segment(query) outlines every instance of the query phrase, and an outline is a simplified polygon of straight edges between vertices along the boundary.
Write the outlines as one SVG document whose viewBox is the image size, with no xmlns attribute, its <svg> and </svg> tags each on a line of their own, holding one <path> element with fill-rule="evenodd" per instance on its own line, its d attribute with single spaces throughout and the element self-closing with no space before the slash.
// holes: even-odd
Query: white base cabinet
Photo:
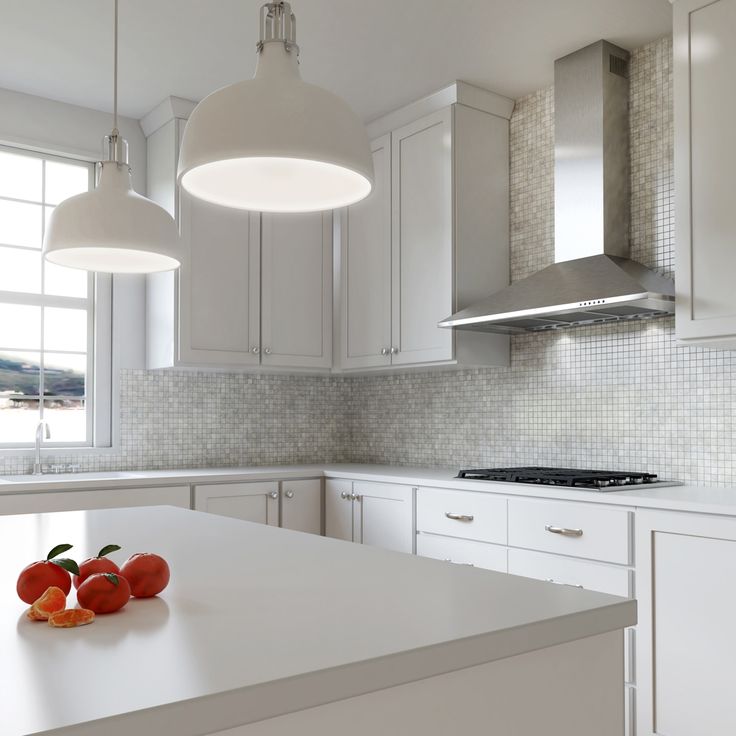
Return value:
<svg viewBox="0 0 736 736">
<path fill-rule="evenodd" d="M 0 494 L 0 515 L 13 514 L 22 514 L 132 507 L 167 505 L 190 509 L 190 486 L 171 486 L 169 487 L 119 488 L 72 490 L 18 494 Z"/>
<path fill-rule="evenodd" d="M 325 491 L 325 535 L 331 537 L 406 553 L 414 553 L 414 488 L 395 484 L 345 481 L 337 479 L 327 479 Z"/>
<path fill-rule="evenodd" d="M 736 701 L 733 694 L 733 684 L 736 679 L 736 591 L 736 518 L 644 510 L 637 512 L 637 597 L 639 604 L 639 622 L 637 642 L 637 736 L 720 736 L 736 733 Z"/>
<path fill-rule="evenodd" d="M 257 523 L 265 524 L 319 535 L 322 534 L 322 481 L 318 478 L 283 481 L 229 483 L 196 485 L 194 489 L 194 509 Z"/>
</svg>

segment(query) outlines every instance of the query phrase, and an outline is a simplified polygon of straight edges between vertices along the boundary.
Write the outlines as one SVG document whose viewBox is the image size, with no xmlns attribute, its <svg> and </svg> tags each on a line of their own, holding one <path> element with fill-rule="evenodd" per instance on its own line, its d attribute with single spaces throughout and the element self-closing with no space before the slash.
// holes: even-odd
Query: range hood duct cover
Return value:
<svg viewBox="0 0 736 736">
<path fill-rule="evenodd" d="M 664 316 L 674 312 L 674 282 L 629 258 L 630 193 L 628 97 L 628 51 L 601 40 L 555 62 L 555 263 L 438 323 L 443 327 L 510 334 L 589 324 Z"/>
</svg>

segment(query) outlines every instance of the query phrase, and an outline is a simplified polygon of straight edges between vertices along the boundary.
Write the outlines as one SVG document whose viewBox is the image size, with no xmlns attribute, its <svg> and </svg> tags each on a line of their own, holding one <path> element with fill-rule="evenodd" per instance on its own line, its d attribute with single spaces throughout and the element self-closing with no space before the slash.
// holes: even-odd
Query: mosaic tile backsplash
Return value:
<svg viewBox="0 0 736 736">
<path fill-rule="evenodd" d="M 54 457 L 53 462 L 79 462 L 85 470 L 191 467 L 339 461 L 448 466 L 547 464 L 648 471 L 699 485 L 736 485 L 735 441 L 736 353 L 684 347 L 675 344 L 673 319 L 512 337 L 512 367 L 357 377 L 264 376 L 215 373 L 127 371 L 122 375 L 120 455 Z M 673 224 L 671 39 L 666 38 L 634 51 L 631 64 L 631 95 L 632 257 L 669 276 L 674 272 Z M 554 256 L 553 167 L 553 92 L 550 87 L 519 100 L 511 121 L 511 278 L 520 279 L 551 263 Z M 9 458 L 0 461 L 1 472 L 28 472 L 29 459 Z"/>
</svg>

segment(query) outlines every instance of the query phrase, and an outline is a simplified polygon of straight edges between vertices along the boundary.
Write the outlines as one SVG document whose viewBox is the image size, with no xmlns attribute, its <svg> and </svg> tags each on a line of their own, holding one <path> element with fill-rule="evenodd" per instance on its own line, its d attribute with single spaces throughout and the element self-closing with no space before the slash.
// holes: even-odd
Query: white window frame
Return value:
<svg viewBox="0 0 736 736">
<path fill-rule="evenodd" d="M 112 280 L 110 274 L 89 273 L 87 298 L 0 291 L 0 302 L 9 304 L 86 309 L 88 317 L 87 334 L 87 363 L 85 380 L 86 440 L 81 442 L 54 442 L 53 436 L 42 444 L 45 449 L 69 448 L 76 451 L 97 448 L 110 448 L 112 444 L 112 311 Z M 70 156 L 57 155 L 20 147 L 0 144 L 0 150 L 47 161 L 71 162 L 88 167 L 90 189 L 94 188 L 96 181 L 96 166 L 94 162 Z M 0 443 L 0 455 L 13 454 L 34 448 L 35 437 L 31 436 L 24 441 L 15 443 Z M 12 349 L 44 353 L 42 311 L 40 350 L 19 348 Z M 40 379 L 39 392 L 43 394 L 43 371 Z M 26 200 L 10 198 L 10 201 L 26 202 Z"/>
</svg>

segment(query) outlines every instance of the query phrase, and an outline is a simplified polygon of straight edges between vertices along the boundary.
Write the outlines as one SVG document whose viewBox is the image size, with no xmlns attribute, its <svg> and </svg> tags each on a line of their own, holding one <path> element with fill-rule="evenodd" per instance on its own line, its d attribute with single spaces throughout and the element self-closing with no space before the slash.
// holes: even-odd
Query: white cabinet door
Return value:
<svg viewBox="0 0 736 736">
<path fill-rule="evenodd" d="M 637 515 L 636 566 L 639 621 L 637 640 L 637 733 L 641 736 L 718 736 L 736 733 L 736 700 L 733 696 L 733 683 L 736 676 L 734 657 L 736 650 L 736 596 L 734 585 L 736 578 L 736 519 L 674 512 L 638 511 Z"/>
<path fill-rule="evenodd" d="M 392 364 L 399 365 L 449 360 L 453 359 L 453 331 L 437 327 L 438 322 L 453 312 L 453 272 L 452 111 L 449 107 L 392 132 L 392 239 L 393 257 L 392 280 L 392 346 L 396 351 L 392 356 Z"/>
<path fill-rule="evenodd" d="M 354 541 L 361 543 L 386 549 L 409 553 L 414 551 L 415 534 L 414 529 L 414 489 L 408 486 L 379 483 L 355 482 L 352 487 L 356 497 L 354 501 Z"/>
<path fill-rule="evenodd" d="M 341 249 L 341 271 L 342 367 L 348 369 L 391 365 L 391 140 L 389 134 L 372 141 L 372 150 L 375 180 L 374 187 L 369 197 L 357 204 L 343 210 L 340 229 Z"/>
<path fill-rule="evenodd" d="M 325 483 L 325 536 L 341 539 L 348 541 L 353 541 L 353 519 L 352 482 L 338 479 L 327 479 Z"/>
<path fill-rule="evenodd" d="M 422 533 L 417 535 L 416 548 L 417 555 L 434 558 L 455 564 L 473 566 L 507 573 L 507 548 L 504 546 Z"/>
<path fill-rule="evenodd" d="M 196 486 L 194 492 L 194 506 L 196 510 L 274 526 L 279 525 L 279 482 L 253 482 L 251 483 L 231 483 Z"/>
<path fill-rule="evenodd" d="M 0 498 L 0 515 L 114 508 L 161 505 L 167 505 L 190 509 L 190 492 L 188 486 L 175 486 L 173 487 L 117 488 L 28 493 L 13 495 L 3 494 Z"/>
<path fill-rule="evenodd" d="M 322 484 L 320 479 L 284 481 L 281 484 L 281 526 L 285 528 L 319 535 L 322 531 Z"/>
<path fill-rule="evenodd" d="M 736 348 L 736 291 L 733 284 L 733 274 L 736 270 L 736 182 L 733 173 L 736 168 L 736 148 L 733 144 L 733 122 L 736 117 L 736 87 L 733 82 L 736 65 L 736 0 L 678 0 L 674 5 L 675 192 L 676 199 L 677 297 L 676 328 L 678 338 L 697 342 L 705 345 Z"/>
<path fill-rule="evenodd" d="M 185 257 L 179 273 L 179 359 L 184 363 L 239 365 L 257 365 L 260 327 L 260 240 L 258 216 L 241 210 L 221 207 L 200 201 L 181 193 L 181 231 L 185 249 Z"/>
<path fill-rule="evenodd" d="M 261 357 L 263 366 L 314 368 L 330 368 L 332 363 L 332 214 L 326 213 L 262 215 L 262 324 Z"/>
</svg>

